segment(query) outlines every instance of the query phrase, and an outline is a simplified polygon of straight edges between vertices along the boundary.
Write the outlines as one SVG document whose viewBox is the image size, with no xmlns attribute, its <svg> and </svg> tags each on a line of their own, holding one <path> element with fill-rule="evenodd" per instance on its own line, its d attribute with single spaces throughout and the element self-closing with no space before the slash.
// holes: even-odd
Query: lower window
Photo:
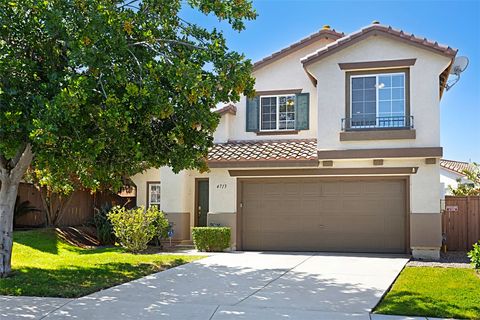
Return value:
<svg viewBox="0 0 480 320">
<path fill-rule="evenodd" d="M 161 190 L 161 186 L 160 182 L 149 182 L 148 185 L 148 206 L 157 205 L 160 209 Z"/>
</svg>

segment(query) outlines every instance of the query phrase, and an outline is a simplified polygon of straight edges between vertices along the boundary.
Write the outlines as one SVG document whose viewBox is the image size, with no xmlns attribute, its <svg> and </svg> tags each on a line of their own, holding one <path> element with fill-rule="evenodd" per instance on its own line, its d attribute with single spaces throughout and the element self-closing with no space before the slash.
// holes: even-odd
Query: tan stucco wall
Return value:
<svg viewBox="0 0 480 320">
<path fill-rule="evenodd" d="M 434 213 L 412 213 L 410 217 L 410 229 L 411 235 L 410 239 L 412 248 L 438 248 L 442 245 L 441 222 L 441 215 L 438 211 Z"/>
<path fill-rule="evenodd" d="M 232 127 L 234 119 L 236 116 L 232 114 L 228 113 L 223 115 L 222 115 L 217 128 L 214 134 L 214 142 L 217 143 L 224 143 L 231 139 L 232 133 Z"/>
<path fill-rule="evenodd" d="M 314 87 L 300 62 L 301 58 L 326 44 L 321 42 L 302 49 L 254 72 L 257 90 L 277 90 L 302 88 L 304 92 L 310 92 L 310 130 L 301 131 L 298 135 L 260 136 L 250 132 L 245 132 L 245 97 L 235 103 L 237 107 L 237 115 L 224 114 L 214 137 L 216 142 L 225 142 L 229 140 L 252 140 L 317 138 L 319 150 L 384 148 L 423 147 L 440 146 L 439 122 L 439 74 L 450 64 L 450 59 L 433 53 L 429 51 L 381 36 L 375 36 L 355 44 L 309 66 L 309 70 L 317 77 L 318 85 Z M 339 69 L 338 62 L 357 62 L 381 60 L 408 59 L 417 58 L 415 65 L 410 68 L 410 110 L 415 119 L 416 139 L 406 140 L 340 141 L 341 119 L 345 117 L 345 71 Z M 236 178 L 230 177 L 227 169 L 213 169 L 208 173 L 201 174 L 193 171 L 185 171 L 175 175 L 168 167 L 159 170 L 145 173 L 146 177 L 135 177 L 146 188 L 146 180 L 161 176 L 162 188 L 162 209 L 167 212 L 185 213 L 189 214 L 189 219 L 179 219 L 184 225 L 181 230 L 194 226 L 195 178 L 209 177 L 209 222 L 228 224 L 235 228 L 237 189 Z M 410 220 L 410 240 L 411 247 L 437 251 L 441 243 L 440 210 L 440 197 L 439 164 L 425 165 L 425 158 L 400 158 L 398 159 L 385 159 L 383 167 L 419 167 L 418 172 L 410 176 L 409 196 Z M 333 160 L 333 166 L 338 168 L 373 167 L 372 158 L 361 160 Z M 141 204 L 146 193 L 139 189 L 140 197 L 137 203 Z"/>
<path fill-rule="evenodd" d="M 190 212 L 167 212 L 166 216 L 168 220 L 173 226 L 174 233 L 173 240 L 186 240 L 190 239 Z"/>
<path fill-rule="evenodd" d="M 296 138 L 294 139 L 317 138 L 317 110 L 316 106 L 317 96 L 317 92 L 315 87 L 300 63 L 300 59 L 307 54 L 319 49 L 331 41 L 322 39 L 317 42 L 301 49 L 258 70 L 252 73 L 256 80 L 254 88 L 258 91 L 263 91 L 293 89 L 304 89 L 301 91 L 310 93 L 310 117 L 309 130 L 302 130 L 296 135 L 263 136 L 258 136 L 254 133 L 245 131 L 246 123 L 246 100 L 243 95 L 239 101 L 234 103 L 237 107 L 237 114 L 231 118 L 230 131 L 231 133 L 230 140 L 247 140 L 288 139 Z"/>
<path fill-rule="evenodd" d="M 171 218 L 176 224 L 176 239 L 190 239 L 190 229 L 194 226 L 195 178 L 209 178 L 209 208 L 208 223 L 218 223 L 232 228 L 232 247 L 235 247 L 237 199 L 237 178 L 229 176 L 228 169 L 216 168 L 207 173 L 202 174 L 192 171 L 184 171 L 176 175 L 167 168 L 162 168 L 162 211 L 171 212 Z M 411 247 L 428 248 L 439 248 L 441 244 L 440 201 L 439 164 L 427 165 L 424 158 L 410 159 L 399 159 L 385 159 L 383 167 L 418 167 L 417 173 L 410 175 L 409 197 L 410 221 L 410 239 Z M 363 168 L 378 167 L 373 165 L 373 159 L 351 160 L 333 160 L 333 168 Z M 168 190 L 165 195 L 163 190 Z"/>
<path fill-rule="evenodd" d="M 331 150 L 361 148 L 384 148 L 405 147 L 440 146 L 439 89 L 439 76 L 451 62 L 448 58 L 414 46 L 382 36 L 372 36 L 368 38 L 329 56 L 307 67 L 318 78 L 318 120 L 320 125 L 318 129 L 318 149 L 323 150 Z M 410 105 L 416 131 L 416 139 L 408 140 L 340 141 L 338 136 L 341 129 L 341 119 L 345 117 L 345 71 L 339 68 L 338 63 L 408 59 L 417 58 L 415 65 L 410 67 Z"/>
<path fill-rule="evenodd" d="M 147 182 L 157 182 L 162 180 L 161 177 L 160 169 L 151 168 L 141 173 L 136 175 L 131 178 L 136 186 L 137 190 L 137 206 L 147 206 Z M 161 187 L 161 191 L 163 191 L 163 184 Z"/>
</svg>

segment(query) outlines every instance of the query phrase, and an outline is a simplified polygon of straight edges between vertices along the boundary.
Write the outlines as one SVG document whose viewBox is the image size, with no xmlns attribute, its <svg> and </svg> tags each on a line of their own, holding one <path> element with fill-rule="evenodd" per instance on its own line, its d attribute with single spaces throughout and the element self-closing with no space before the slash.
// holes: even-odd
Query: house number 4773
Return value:
<svg viewBox="0 0 480 320">
<path fill-rule="evenodd" d="M 217 189 L 226 189 L 227 188 L 227 184 L 217 184 Z"/>
</svg>

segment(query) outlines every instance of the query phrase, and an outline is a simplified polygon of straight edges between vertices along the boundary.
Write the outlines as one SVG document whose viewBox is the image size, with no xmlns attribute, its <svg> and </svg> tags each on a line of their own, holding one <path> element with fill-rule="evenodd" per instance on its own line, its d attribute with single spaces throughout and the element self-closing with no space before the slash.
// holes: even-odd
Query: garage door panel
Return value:
<svg viewBox="0 0 480 320">
<path fill-rule="evenodd" d="M 260 181 L 251 180 L 243 184 L 242 199 L 244 203 L 242 213 L 242 244 L 244 250 L 280 250 L 325 251 L 377 252 L 405 252 L 406 208 L 405 180 L 389 179 L 374 180 L 361 178 L 345 180 L 330 180 L 310 178 L 285 178 L 280 180 Z"/>
<path fill-rule="evenodd" d="M 327 195 L 325 196 L 332 195 L 339 195 L 341 192 L 341 184 L 338 182 L 329 182 L 321 184 L 321 191 L 322 189 L 321 195 Z"/>
<path fill-rule="evenodd" d="M 355 195 L 359 196 L 364 193 L 363 191 L 364 187 L 363 184 L 359 184 L 358 182 L 353 181 L 351 182 L 345 182 L 341 184 L 342 188 L 341 187 L 342 195 L 348 196 Z"/>
</svg>

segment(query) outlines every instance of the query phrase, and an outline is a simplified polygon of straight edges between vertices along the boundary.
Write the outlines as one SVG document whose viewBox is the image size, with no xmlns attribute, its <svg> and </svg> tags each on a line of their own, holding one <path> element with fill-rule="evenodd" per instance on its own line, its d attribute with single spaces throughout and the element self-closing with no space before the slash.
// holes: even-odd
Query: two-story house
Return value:
<svg viewBox="0 0 480 320">
<path fill-rule="evenodd" d="M 176 239 L 191 239 L 191 227 L 217 224 L 232 227 L 232 246 L 239 250 L 311 251 L 409 253 L 419 257 L 438 258 L 442 240 L 439 192 L 439 160 L 443 154 L 440 142 L 439 104 L 456 50 L 378 23 L 374 23 L 346 36 L 326 26 L 318 32 L 255 63 L 253 75 L 256 80 L 256 98 L 231 103 L 218 110 L 222 118 L 214 136 L 215 144 L 208 155 L 209 173 L 186 171 L 175 174 L 167 167 L 151 169 L 132 178 L 137 186 L 138 205 L 160 205 L 174 224 Z"/>
</svg>

